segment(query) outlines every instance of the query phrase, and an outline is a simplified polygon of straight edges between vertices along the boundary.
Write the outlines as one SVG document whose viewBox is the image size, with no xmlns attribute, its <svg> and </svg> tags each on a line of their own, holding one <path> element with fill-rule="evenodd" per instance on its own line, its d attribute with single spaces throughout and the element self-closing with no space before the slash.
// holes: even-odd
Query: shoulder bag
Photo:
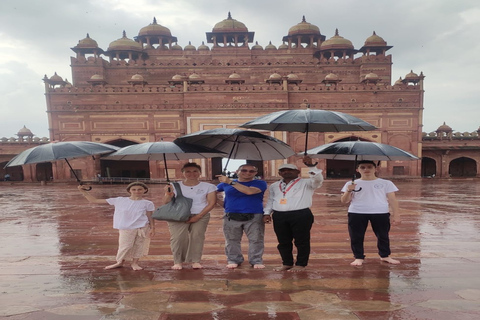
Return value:
<svg viewBox="0 0 480 320">
<path fill-rule="evenodd" d="M 152 218 L 157 220 L 172 221 L 183 222 L 188 220 L 191 214 L 192 199 L 183 196 L 180 185 L 176 182 L 172 182 L 176 190 L 176 195 L 171 200 L 171 201 L 161 206 L 154 211 Z"/>
</svg>

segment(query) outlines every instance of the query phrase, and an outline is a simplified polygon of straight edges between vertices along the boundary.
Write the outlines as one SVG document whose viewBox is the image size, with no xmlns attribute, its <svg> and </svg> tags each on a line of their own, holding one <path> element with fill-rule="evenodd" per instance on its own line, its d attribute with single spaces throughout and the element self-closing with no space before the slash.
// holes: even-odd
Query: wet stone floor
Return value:
<svg viewBox="0 0 480 320">
<path fill-rule="evenodd" d="M 275 272 L 272 268 L 281 264 L 276 247 L 276 240 L 271 224 L 266 227 L 265 270 L 255 270 L 246 264 L 235 270 L 227 270 L 224 254 L 220 207 L 215 208 L 207 231 L 202 270 L 193 270 L 189 266 L 178 272 L 170 269 L 172 262 L 166 223 L 157 221 L 157 233 L 151 244 L 150 255 L 142 260 L 143 271 L 134 271 L 127 267 L 104 271 L 103 266 L 113 263 L 117 245 L 117 233 L 112 228 L 112 207 L 88 204 L 73 185 L 49 184 L 45 186 L 0 184 L 0 319 L 21 320 L 93 319 L 164 320 L 248 319 L 307 320 L 329 319 L 352 320 L 419 319 L 452 320 L 480 319 L 480 185 L 477 180 L 426 180 L 396 181 L 403 222 L 391 230 L 392 256 L 401 260 L 400 266 L 381 263 L 376 253 L 374 237 L 369 227 L 366 240 L 366 261 L 362 267 L 352 267 L 346 222 L 346 208 L 339 203 L 339 191 L 344 181 L 327 181 L 316 193 L 313 209 L 315 221 L 312 231 L 312 251 L 310 263 L 306 271 L 301 273 Z M 124 185 L 95 185 L 92 193 L 99 197 L 126 195 Z M 148 198 L 160 205 L 162 185 L 152 185 Z"/>
</svg>

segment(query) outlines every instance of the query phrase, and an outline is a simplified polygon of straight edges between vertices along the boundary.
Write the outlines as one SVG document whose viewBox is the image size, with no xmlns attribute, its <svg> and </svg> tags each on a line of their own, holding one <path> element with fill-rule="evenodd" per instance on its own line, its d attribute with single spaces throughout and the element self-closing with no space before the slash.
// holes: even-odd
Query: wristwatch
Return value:
<svg viewBox="0 0 480 320">
<path fill-rule="evenodd" d="M 235 181 L 232 181 L 228 184 L 230 185 L 234 185 L 238 182 Z"/>
</svg>

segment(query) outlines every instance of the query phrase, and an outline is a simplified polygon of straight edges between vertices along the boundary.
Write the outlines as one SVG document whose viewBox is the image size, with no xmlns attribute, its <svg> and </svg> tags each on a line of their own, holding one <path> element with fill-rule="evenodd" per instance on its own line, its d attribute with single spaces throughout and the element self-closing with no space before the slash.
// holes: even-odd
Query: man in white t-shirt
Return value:
<svg viewBox="0 0 480 320">
<path fill-rule="evenodd" d="M 391 252 L 390 250 L 389 233 L 391 225 L 390 219 L 394 225 L 400 221 L 398 202 L 394 193 L 399 190 L 390 180 L 381 179 L 376 177 L 376 164 L 372 161 L 359 161 L 356 170 L 360 173 L 361 177 L 353 182 L 347 182 L 342 189 L 341 203 L 350 203 L 348 210 L 348 227 L 352 249 L 355 259 L 350 265 L 361 266 L 364 261 L 364 238 L 369 221 L 377 238 L 377 246 L 381 261 L 387 262 L 393 264 L 399 264 L 400 262 L 390 257 Z"/>
</svg>

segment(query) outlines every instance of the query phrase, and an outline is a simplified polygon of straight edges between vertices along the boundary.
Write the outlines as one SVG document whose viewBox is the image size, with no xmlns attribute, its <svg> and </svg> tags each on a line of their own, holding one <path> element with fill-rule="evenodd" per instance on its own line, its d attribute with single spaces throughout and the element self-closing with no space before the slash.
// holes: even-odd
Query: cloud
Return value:
<svg viewBox="0 0 480 320">
<path fill-rule="evenodd" d="M 35 1 L 31 0 L 0 1 L 0 73 L 1 95 L 7 98 L 0 101 L 0 111 L 3 117 L 7 116 L 11 124 L 0 127 L 0 136 L 13 136 L 24 124 L 39 136 L 47 136 L 46 106 L 42 79 L 45 74 L 50 77 L 56 72 L 64 78 L 71 79 L 70 58 L 74 54 L 70 49 L 88 34 L 96 40 L 101 48 L 107 49 L 109 43 L 121 37 L 124 29 L 130 39 L 136 36 L 141 28 L 150 24 L 155 16 L 160 24 L 170 29 L 182 47 L 190 43 L 199 46 L 216 23 L 226 19 L 229 11 L 233 18 L 242 22 L 256 35 L 254 40 L 264 47 L 271 41 L 278 47 L 290 28 L 300 22 L 303 15 L 308 22 L 318 26 L 327 39 L 334 35 L 335 29 L 339 29 L 340 35 L 350 40 L 358 49 L 374 31 L 394 47 L 388 52 L 393 55 L 392 82 L 412 71 L 418 73 L 423 72 L 425 76 L 424 131 L 433 131 L 445 121 L 454 129 L 460 131 L 475 131 L 480 124 L 479 95 L 476 86 L 480 65 L 476 56 L 480 45 L 477 39 L 480 28 L 480 3 L 472 0 L 449 1 L 445 0 L 406 0 L 402 1 L 350 0 L 299 0 L 295 1 L 273 0 L 245 0 L 241 1 L 223 0 L 177 0 L 173 2 L 152 0 L 139 0 L 134 3 L 126 0 L 78 1 L 52 0 Z"/>
</svg>

